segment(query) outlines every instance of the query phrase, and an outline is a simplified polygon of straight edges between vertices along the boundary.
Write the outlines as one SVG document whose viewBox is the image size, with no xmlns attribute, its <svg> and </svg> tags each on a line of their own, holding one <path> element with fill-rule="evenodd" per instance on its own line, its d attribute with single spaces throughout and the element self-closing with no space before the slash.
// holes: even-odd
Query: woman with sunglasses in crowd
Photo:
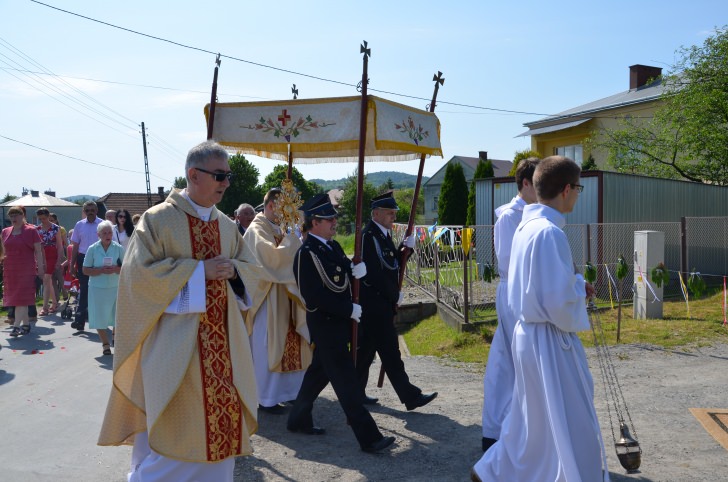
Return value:
<svg viewBox="0 0 728 482">
<path fill-rule="evenodd" d="M 134 227 L 130 213 L 125 209 L 121 209 L 116 212 L 116 224 L 113 228 L 113 240 L 122 245 L 125 250 L 128 246 L 131 237 L 133 233 Z"/>
</svg>

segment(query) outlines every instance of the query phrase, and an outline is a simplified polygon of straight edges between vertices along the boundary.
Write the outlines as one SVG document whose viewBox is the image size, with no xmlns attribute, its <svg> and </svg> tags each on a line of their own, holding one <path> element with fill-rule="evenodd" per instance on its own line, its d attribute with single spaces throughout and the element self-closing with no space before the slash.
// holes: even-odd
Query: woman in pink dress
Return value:
<svg viewBox="0 0 728 482">
<path fill-rule="evenodd" d="M 60 267 L 64 257 L 63 241 L 59 226 L 50 221 L 50 211 L 46 208 L 41 208 L 36 211 L 37 218 L 40 223 L 36 228 L 41 238 L 41 243 L 45 258 L 45 271 L 43 277 L 43 307 L 39 315 L 42 316 L 55 313 L 57 309 L 59 294 L 55 290 L 53 280 L 53 274 Z"/>
<path fill-rule="evenodd" d="M 16 337 L 21 334 L 28 334 L 30 330 L 28 311 L 28 305 L 35 305 L 36 276 L 42 276 L 45 270 L 43 253 L 39 234 L 34 226 L 26 224 L 25 220 L 24 209 L 18 206 L 13 206 L 7 211 L 12 225 L 2 230 L 1 235 L 5 250 L 5 257 L 3 261 L 4 273 L 4 290 L 3 305 L 6 307 L 15 306 L 15 319 L 13 328 L 10 335 Z"/>
</svg>

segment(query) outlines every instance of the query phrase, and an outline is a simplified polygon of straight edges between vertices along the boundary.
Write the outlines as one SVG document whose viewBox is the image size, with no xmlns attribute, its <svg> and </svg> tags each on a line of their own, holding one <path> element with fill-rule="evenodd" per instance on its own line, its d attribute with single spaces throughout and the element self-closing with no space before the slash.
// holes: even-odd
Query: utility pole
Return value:
<svg viewBox="0 0 728 482">
<path fill-rule="evenodd" d="M 144 121 L 141 124 L 142 131 L 143 145 L 144 159 L 146 180 L 147 196 L 148 207 L 152 207 L 152 201 L 150 183 L 149 169 L 148 164 L 147 147 Z"/>
</svg>

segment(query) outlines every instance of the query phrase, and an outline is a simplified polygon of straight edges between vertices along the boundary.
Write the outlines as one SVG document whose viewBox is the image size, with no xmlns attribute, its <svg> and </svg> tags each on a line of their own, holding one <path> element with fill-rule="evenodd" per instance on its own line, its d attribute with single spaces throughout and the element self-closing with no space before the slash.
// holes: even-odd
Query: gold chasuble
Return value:
<svg viewBox="0 0 728 482">
<path fill-rule="evenodd" d="M 255 318 L 263 303 L 267 304 L 268 370 L 274 372 L 288 372 L 306 370 L 312 361 L 312 352 L 306 319 L 305 306 L 302 301 L 293 274 L 293 259 L 301 243 L 297 236 L 291 234 L 284 236 L 279 235 L 263 213 L 258 213 L 243 236 L 247 258 L 255 257 L 260 265 L 262 271 L 258 281 L 257 289 L 266 296 L 255 301 L 245 315 L 248 334 L 252 335 Z"/>
<path fill-rule="evenodd" d="M 257 395 L 251 352 L 241 307 L 229 281 L 206 281 L 206 304 L 204 313 L 171 314 L 164 312 L 189 280 L 200 261 L 220 254 L 230 259 L 243 282 L 252 304 L 260 303 L 264 294 L 258 289 L 261 273 L 254 258 L 247 258 L 236 224 L 213 208 L 208 222 L 202 221 L 188 201 L 175 189 L 164 202 L 147 210 L 137 225 L 127 250 L 118 288 L 113 385 L 98 443 L 102 445 L 133 444 L 135 433 L 147 431 L 150 448 L 163 456 L 188 462 L 217 462 L 230 457 L 253 453 L 248 437 L 257 430 Z"/>
</svg>

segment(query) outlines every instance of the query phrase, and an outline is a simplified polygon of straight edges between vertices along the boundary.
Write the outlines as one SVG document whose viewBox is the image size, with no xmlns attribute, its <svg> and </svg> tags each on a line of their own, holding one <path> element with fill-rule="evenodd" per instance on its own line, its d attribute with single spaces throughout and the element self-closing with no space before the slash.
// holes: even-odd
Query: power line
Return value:
<svg viewBox="0 0 728 482">
<path fill-rule="evenodd" d="M 189 45 L 141 32 L 66 10 L 35 0 L 29 1 L 61 12 L 114 28 L 131 33 L 192 50 L 213 55 L 220 55 L 220 57 L 269 69 L 300 76 L 322 81 L 350 87 L 356 87 L 355 84 L 335 80 L 273 66 L 207 50 L 202 48 Z M 475 109 L 517 114 L 527 115 L 550 116 L 551 114 L 539 113 L 495 108 L 443 101 L 439 99 L 438 104 L 444 104 Z M 429 102 L 431 99 L 388 91 L 372 88 L 368 88 L 371 91 Z"/>
<path fill-rule="evenodd" d="M 116 170 L 138 174 L 144 174 L 144 172 L 127 169 L 86 160 L 47 149 L 9 137 L 0 134 L 0 137 L 10 141 L 30 147 L 39 150 L 49 153 L 85 163 L 98 166 Z M 154 175 L 159 179 L 170 183 L 173 181 Z"/>
<path fill-rule="evenodd" d="M 201 91 L 168 87 L 142 84 L 89 78 L 63 75 L 55 75 L 58 77 L 62 77 L 62 78 L 112 84 L 146 88 L 164 90 L 202 94 L 209 95 L 210 91 Z M 263 100 L 274 100 L 269 98 L 263 97 L 224 93 L 218 91 L 218 95 L 223 96 L 245 98 Z M 0 67 L 0 70 L 11 70 L 42 75 L 51 75 L 44 72 L 40 72 L 23 69 L 8 67 Z"/>
<path fill-rule="evenodd" d="M 35 86 L 26 80 L 16 75 L 9 72 L 9 74 L 32 88 L 41 92 L 50 97 L 54 100 L 60 103 L 86 117 L 128 137 L 135 138 L 135 137 L 112 126 L 98 119 L 87 114 L 58 98 L 46 91 Z M 51 90 L 55 91 L 63 96 L 68 98 L 69 96 L 51 86 Z M 1 63 L 8 64 L 4 61 L 0 60 Z M 70 100 L 78 101 L 72 98 Z"/>
<path fill-rule="evenodd" d="M 121 114 L 108 106 L 95 99 L 86 93 L 67 82 L 62 78 L 36 61 L 13 45 L 6 40 L 0 37 L 0 42 L 6 45 L 6 47 L 17 55 L 34 65 L 38 67 L 46 73 L 54 77 L 74 91 L 98 105 L 136 126 L 138 123 Z"/>
</svg>

